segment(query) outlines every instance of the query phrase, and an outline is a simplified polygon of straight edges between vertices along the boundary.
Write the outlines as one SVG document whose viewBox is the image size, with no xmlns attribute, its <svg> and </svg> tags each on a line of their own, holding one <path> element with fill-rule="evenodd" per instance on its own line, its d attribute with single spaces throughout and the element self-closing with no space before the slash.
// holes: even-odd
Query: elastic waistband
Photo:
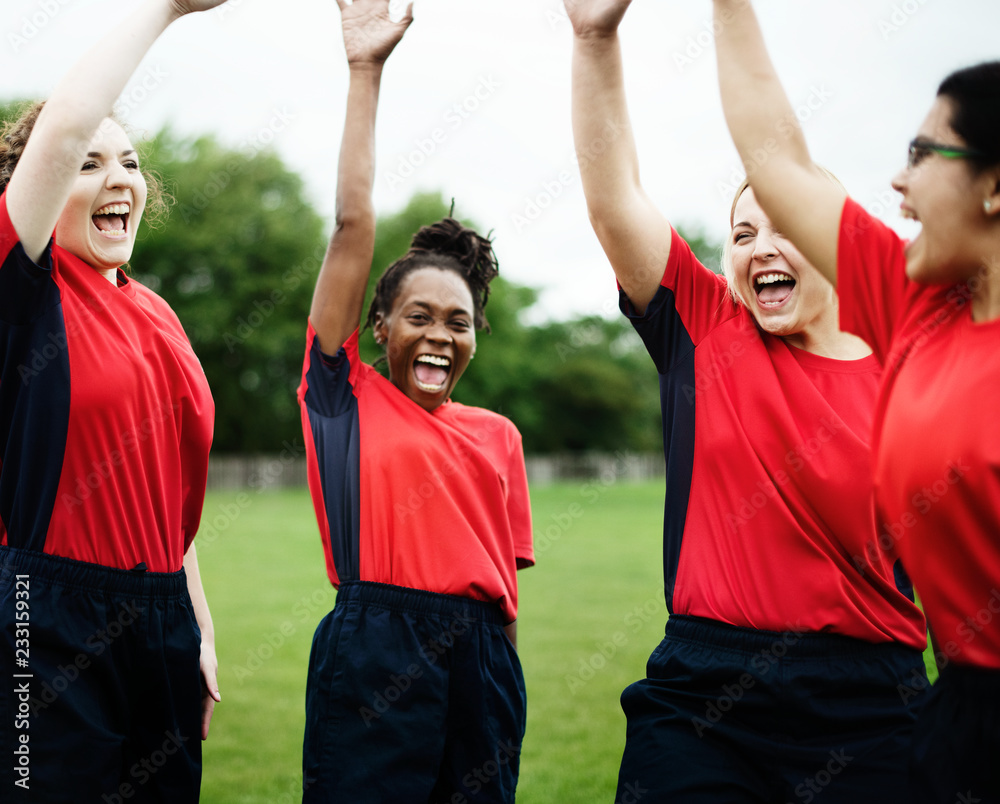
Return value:
<svg viewBox="0 0 1000 804">
<path fill-rule="evenodd" d="M 888 655 L 919 655 L 920 651 L 903 643 L 890 641 L 874 643 L 841 634 L 811 632 L 792 629 L 787 631 L 775 631 L 746 628 L 695 616 L 672 614 L 667 621 L 665 631 L 667 637 L 708 645 L 721 649 L 752 655 L 768 651 L 777 656 L 786 656 L 790 658 L 814 659 L 833 655 L 866 658 L 884 657 Z"/>
<path fill-rule="evenodd" d="M 187 579 L 183 568 L 173 573 L 154 573 L 142 569 L 124 570 L 48 554 L 0 545 L 0 568 L 8 568 L 15 574 L 29 576 L 29 580 L 37 579 L 44 582 L 88 591 L 139 596 L 150 595 L 160 598 L 187 595 Z"/>
<path fill-rule="evenodd" d="M 501 609 L 496 604 L 463 597 L 368 581 L 345 581 L 340 584 L 337 594 L 336 603 L 357 602 L 424 616 L 454 617 L 494 625 L 504 625 Z"/>
</svg>

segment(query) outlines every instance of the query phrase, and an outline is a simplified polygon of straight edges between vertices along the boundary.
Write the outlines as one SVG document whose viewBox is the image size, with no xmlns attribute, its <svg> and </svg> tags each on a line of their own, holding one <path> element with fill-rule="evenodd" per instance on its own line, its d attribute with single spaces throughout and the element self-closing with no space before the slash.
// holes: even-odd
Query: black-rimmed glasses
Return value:
<svg viewBox="0 0 1000 804">
<path fill-rule="evenodd" d="M 909 143 L 908 150 L 907 167 L 912 168 L 916 166 L 931 153 L 936 153 L 946 158 L 952 159 L 973 158 L 985 156 L 981 151 L 955 146 L 946 145 L 927 140 L 916 138 Z"/>
</svg>

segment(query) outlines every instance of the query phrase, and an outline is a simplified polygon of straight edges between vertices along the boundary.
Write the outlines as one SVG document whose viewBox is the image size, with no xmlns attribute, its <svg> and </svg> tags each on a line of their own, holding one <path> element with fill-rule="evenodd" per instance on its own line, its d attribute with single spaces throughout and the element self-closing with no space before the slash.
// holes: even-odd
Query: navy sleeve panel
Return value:
<svg viewBox="0 0 1000 804">
<path fill-rule="evenodd" d="M 43 254 L 39 265 L 29 259 L 19 241 L 7 253 L 0 270 L 0 321 L 8 324 L 19 325 L 30 323 L 60 302 L 59 291 L 52 279 L 51 240 Z"/>
<path fill-rule="evenodd" d="M 621 307 L 642 339 L 659 372 L 664 451 L 666 466 L 666 488 L 664 518 L 664 579 L 667 610 L 673 611 L 672 601 L 688 507 L 694 463 L 695 428 L 695 345 L 676 311 L 674 293 L 661 285 L 643 316 L 636 316 L 626 296 L 621 293 Z"/>
<path fill-rule="evenodd" d="M 307 387 L 305 397 L 323 495 L 323 503 L 329 530 L 331 552 L 340 582 L 360 579 L 360 429 L 358 404 L 349 381 L 350 364 L 343 346 L 333 358 L 320 352 L 318 341 L 314 338 L 309 368 L 306 375 Z"/>
<path fill-rule="evenodd" d="M 34 265 L 18 243 L 9 253 L 0 271 L 0 456 L 0 516 L 6 530 L 8 546 L 43 552 L 60 479 L 66 448 L 70 406 L 70 370 L 67 347 L 67 334 L 57 287 L 52 280 L 50 249 L 45 254 L 45 268 Z"/>
</svg>

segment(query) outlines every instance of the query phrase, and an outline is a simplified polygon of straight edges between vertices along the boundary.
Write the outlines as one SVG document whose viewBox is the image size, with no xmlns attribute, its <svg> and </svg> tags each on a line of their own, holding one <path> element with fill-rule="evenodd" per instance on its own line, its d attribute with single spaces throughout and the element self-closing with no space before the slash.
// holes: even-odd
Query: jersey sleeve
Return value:
<svg viewBox="0 0 1000 804">
<path fill-rule="evenodd" d="M 353 409 L 353 388 L 356 382 L 360 361 L 358 346 L 359 334 L 357 328 L 335 355 L 328 355 L 322 352 L 313 325 L 309 322 L 307 333 L 307 346 L 302 381 L 299 391 L 301 399 L 309 409 L 326 418 L 332 418 Z"/>
<path fill-rule="evenodd" d="M 525 568 L 534 565 L 535 561 L 533 547 L 532 524 L 527 476 L 521 436 L 512 422 L 509 427 L 509 460 L 506 479 L 508 492 L 507 507 L 514 542 L 514 546 L 518 569 Z"/>
<path fill-rule="evenodd" d="M 905 242 L 890 228 L 867 213 L 859 204 L 848 197 L 842 211 L 837 254 L 837 279 L 841 328 L 862 338 L 870 345 L 880 362 L 885 363 L 894 331 L 904 311 L 906 293 L 911 283 L 905 275 Z"/>
<path fill-rule="evenodd" d="M 711 271 L 700 262 L 680 235 L 672 228 L 672 239 L 670 253 L 659 288 L 643 314 L 638 314 L 626 294 L 620 290 L 620 309 L 628 318 L 642 339 L 659 372 L 663 375 L 675 364 L 687 355 L 720 324 L 737 314 L 738 308 L 730 296 L 725 279 Z"/>
<path fill-rule="evenodd" d="M 5 191 L 0 197 L 0 322 L 15 325 L 20 325 L 34 321 L 44 310 L 59 302 L 58 292 L 52 280 L 52 242 L 50 241 L 37 264 L 30 259 L 25 252 L 8 214 Z"/>
</svg>

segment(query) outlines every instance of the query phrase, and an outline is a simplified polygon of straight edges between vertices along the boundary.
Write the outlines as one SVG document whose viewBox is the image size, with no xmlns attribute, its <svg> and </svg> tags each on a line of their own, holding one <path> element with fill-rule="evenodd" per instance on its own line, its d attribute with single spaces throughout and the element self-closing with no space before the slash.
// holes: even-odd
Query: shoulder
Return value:
<svg viewBox="0 0 1000 804">
<path fill-rule="evenodd" d="M 466 405 L 453 401 L 449 401 L 443 405 L 440 411 L 441 415 L 453 423 L 465 429 L 469 430 L 469 434 L 481 440 L 490 435 L 497 435 L 502 434 L 507 437 L 520 440 L 520 434 L 513 422 L 504 415 L 484 408 Z"/>
</svg>

